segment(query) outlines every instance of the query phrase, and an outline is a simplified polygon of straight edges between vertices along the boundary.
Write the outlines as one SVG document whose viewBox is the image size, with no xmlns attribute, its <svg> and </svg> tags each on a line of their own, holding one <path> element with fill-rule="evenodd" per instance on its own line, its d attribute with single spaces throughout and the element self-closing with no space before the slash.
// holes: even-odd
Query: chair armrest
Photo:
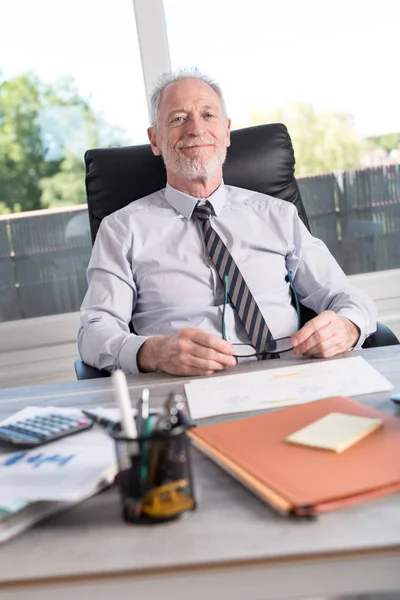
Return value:
<svg viewBox="0 0 400 600">
<path fill-rule="evenodd" d="M 391 331 L 389 327 L 380 322 L 377 322 L 377 330 L 367 338 L 361 348 L 370 348 L 384 346 L 396 345 L 400 343 L 398 339 L 395 334 Z"/>
<path fill-rule="evenodd" d="M 109 377 L 110 373 L 107 371 L 98 369 L 88 365 L 79 358 L 75 360 L 74 365 L 77 378 L 79 380 L 98 378 L 105 377 Z"/>
</svg>

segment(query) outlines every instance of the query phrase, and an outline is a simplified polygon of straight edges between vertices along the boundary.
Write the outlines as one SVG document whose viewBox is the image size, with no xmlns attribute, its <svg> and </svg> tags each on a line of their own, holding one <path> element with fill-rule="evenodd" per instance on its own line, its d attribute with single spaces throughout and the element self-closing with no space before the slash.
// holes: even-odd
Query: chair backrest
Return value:
<svg viewBox="0 0 400 600">
<path fill-rule="evenodd" d="M 304 223 L 309 228 L 308 221 L 294 174 L 295 161 L 291 139 L 284 124 L 269 124 L 233 131 L 231 135 L 231 146 L 228 150 L 226 162 L 224 166 L 224 180 L 226 184 L 261 192 L 295 204 Z M 89 150 L 85 153 L 87 198 L 92 239 L 94 241 L 100 222 L 104 217 L 136 200 L 165 187 L 166 181 L 166 174 L 162 159 L 154 156 L 149 145 Z"/>
<path fill-rule="evenodd" d="M 295 159 L 291 139 L 284 124 L 269 124 L 233 131 L 231 135 L 231 143 L 224 168 L 224 180 L 227 184 L 264 193 L 293 203 L 297 208 L 300 217 L 309 229 L 309 225 L 297 183 L 294 176 Z M 94 241 L 101 221 L 104 217 L 136 200 L 165 187 L 166 181 L 165 169 L 161 159 L 154 156 L 149 145 L 89 150 L 85 153 L 87 199 L 92 239 Z M 87 366 L 79 359 L 74 363 L 78 379 L 83 379 L 110 375 L 106 370 L 102 372 Z M 395 344 L 399 342 L 390 330 L 380 331 L 378 325 L 379 340 L 375 339 L 377 333 L 368 338 L 368 346 Z M 303 324 L 315 315 L 314 311 L 302 306 L 301 315 Z"/>
</svg>

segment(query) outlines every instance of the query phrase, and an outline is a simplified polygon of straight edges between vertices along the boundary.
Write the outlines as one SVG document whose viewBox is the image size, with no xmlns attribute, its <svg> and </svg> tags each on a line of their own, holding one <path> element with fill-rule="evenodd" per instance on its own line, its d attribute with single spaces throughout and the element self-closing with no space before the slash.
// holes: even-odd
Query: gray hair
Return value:
<svg viewBox="0 0 400 600">
<path fill-rule="evenodd" d="M 150 99 L 150 110 L 151 124 L 156 130 L 158 126 L 159 107 L 163 92 L 169 85 L 177 81 L 185 79 L 196 79 L 201 81 L 210 86 L 218 96 L 221 102 L 224 119 L 227 120 L 227 111 L 221 88 L 217 82 L 207 75 L 203 74 L 197 67 L 178 69 L 176 72 L 163 73 L 156 81 L 152 95 Z"/>
</svg>

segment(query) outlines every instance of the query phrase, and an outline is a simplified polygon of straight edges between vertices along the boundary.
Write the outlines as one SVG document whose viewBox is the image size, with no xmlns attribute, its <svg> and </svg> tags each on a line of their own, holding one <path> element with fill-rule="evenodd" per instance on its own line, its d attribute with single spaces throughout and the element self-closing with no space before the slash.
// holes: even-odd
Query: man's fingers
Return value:
<svg viewBox="0 0 400 600">
<path fill-rule="evenodd" d="M 175 350 L 176 354 L 180 356 L 182 360 L 187 361 L 187 356 L 197 357 L 210 363 L 210 368 L 214 368 L 214 363 L 217 363 L 223 367 L 235 366 L 236 362 L 234 355 L 234 350 L 232 344 L 212 334 L 200 330 L 187 328 L 181 331 L 177 336 Z M 202 362 L 202 367 L 205 365 Z"/>
<path fill-rule="evenodd" d="M 337 336 L 335 330 L 332 328 L 330 323 L 313 333 L 302 343 L 294 347 L 293 351 L 295 355 L 314 355 L 317 353 L 324 352 L 334 345 L 338 344 Z"/>
<path fill-rule="evenodd" d="M 207 348 L 211 348 L 216 351 L 225 354 L 233 356 L 234 354 L 234 350 L 232 344 L 226 340 L 224 340 L 213 334 L 204 331 L 199 329 L 186 329 L 185 331 L 189 333 L 190 331 L 190 337 L 192 341 L 198 344 Z"/>
<path fill-rule="evenodd" d="M 320 353 L 314 354 L 313 355 L 314 357 L 319 358 L 330 358 L 339 354 L 347 351 L 347 349 L 345 345 L 342 341 L 341 343 L 334 345 Z"/>
<path fill-rule="evenodd" d="M 187 366 L 177 365 L 167 365 L 164 371 L 172 375 L 185 376 L 189 377 L 196 376 L 206 376 L 210 375 L 215 372 L 214 370 L 200 369 L 186 365 Z"/>
<path fill-rule="evenodd" d="M 211 361 L 196 357 L 189 354 L 182 355 L 180 354 L 171 355 L 168 360 L 160 362 L 162 370 L 170 374 L 186 376 L 197 375 L 206 375 L 225 369 L 225 366 L 215 361 Z"/>
<path fill-rule="evenodd" d="M 199 330 L 187 328 L 182 330 L 171 336 L 162 339 L 158 354 L 160 358 L 158 361 L 158 368 L 169 373 L 186 376 L 197 375 L 206 375 L 219 371 L 236 364 L 236 360 L 233 355 L 233 348 L 230 343 L 220 339 L 213 335 Z M 229 353 L 218 351 L 215 346 Z"/>
<path fill-rule="evenodd" d="M 337 336 L 334 335 L 312 346 L 311 345 L 308 349 L 301 351 L 301 354 L 307 356 L 315 356 L 326 357 L 330 354 L 331 350 L 340 344 L 338 340 Z"/>
<path fill-rule="evenodd" d="M 325 311 L 309 322 L 298 332 L 292 336 L 293 350 L 295 355 L 303 355 L 327 358 L 346 351 L 356 343 L 360 334 L 359 330 L 355 324 L 345 317 L 340 316 L 331 311 Z"/>
<path fill-rule="evenodd" d="M 189 351 L 191 355 L 198 358 L 203 359 L 207 362 L 214 362 L 218 363 L 223 366 L 234 366 L 236 363 L 236 359 L 232 355 L 224 354 L 215 350 L 212 348 L 208 347 L 192 342 L 191 346 Z"/>
<path fill-rule="evenodd" d="M 225 369 L 225 367 L 231 365 L 226 365 L 219 361 L 202 358 L 191 354 L 190 354 L 185 357 L 184 362 L 185 365 L 199 369 L 206 370 L 212 370 L 212 371 Z"/>
<path fill-rule="evenodd" d="M 165 370 L 170 373 L 184 376 L 199 375 L 208 375 L 217 371 L 225 370 L 225 366 L 219 362 L 211 360 L 207 360 L 190 354 L 183 355 L 175 355 L 175 357 L 169 360 L 165 366 Z"/>
<path fill-rule="evenodd" d="M 314 335 L 317 331 L 330 324 L 335 317 L 335 313 L 331 311 L 324 311 L 309 321 L 298 331 L 291 337 L 294 348 L 298 347 L 306 341 L 310 336 Z"/>
</svg>

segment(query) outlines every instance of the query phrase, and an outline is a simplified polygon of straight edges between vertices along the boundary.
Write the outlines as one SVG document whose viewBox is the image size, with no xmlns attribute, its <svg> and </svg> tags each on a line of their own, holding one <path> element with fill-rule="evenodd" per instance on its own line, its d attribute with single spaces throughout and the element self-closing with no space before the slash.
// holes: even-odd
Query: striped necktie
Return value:
<svg viewBox="0 0 400 600">
<path fill-rule="evenodd" d="M 206 248 L 222 282 L 224 282 L 224 277 L 227 276 L 228 286 L 228 292 L 231 303 L 234 306 L 254 348 L 259 352 L 263 352 L 267 342 L 271 341 L 271 335 L 268 327 L 256 302 L 229 251 L 215 230 L 211 226 L 210 219 L 213 209 L 210 203 L 207 200 L 204 204 L 198 205 L 194 209 L 193 213 L 201 222 Z"/>
</svg>

